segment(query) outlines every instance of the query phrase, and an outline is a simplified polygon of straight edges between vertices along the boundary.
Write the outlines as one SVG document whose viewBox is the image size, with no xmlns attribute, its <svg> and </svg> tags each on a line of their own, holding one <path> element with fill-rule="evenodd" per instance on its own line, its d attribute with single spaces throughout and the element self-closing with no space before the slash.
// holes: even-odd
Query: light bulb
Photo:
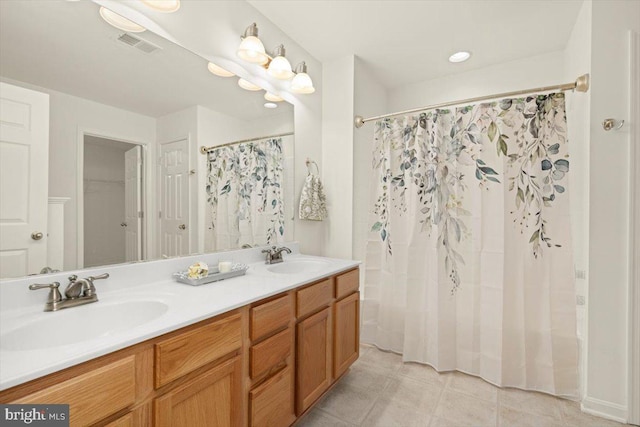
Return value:
<svg viewBox="0 0 640 427">
<path fill-rule="evenodd" d="M 158 11 L 166 13 L 171 13 L 177 11 L 180 7 L 180 0 L 141 0 L 142 3 L 151 8 Z"/>
<path fill-rule="evenodd" d="M 310 77 L 307 73 L 302 72 L 295 75 L 291 83 L 291 89 L 294 93 L 305 94 L 310 94 L 315 92 L 312 81 Z"/>
<path fill-rule="evenodd" d="M 208 70 L 215 75 L 222 77 L 229 77 L 234 76 L 234 73 L 230 72 L 223 68 L 213 63 L 209 62 L 208 65 Z"/>
<path fill-rule="evenodd" d="M 285 49 L 283 45 L 279 45 L 274 52 L 274 57 L 270 63 L 267 70 L 271 76 L 281 80 L 287 80 L 294 76 L 290 62 L 286 59 L 285 54 Z"/>
<path fill-rule="evenodd" d="M 238 81 L 238 85 L 242 88 L 249 91 L 257 91 L 262 89 L 258 86 L 244 79 L 240 78 Z"/>
<path fill-rule="evenodd" d="M 127 32 L 131 32 L 136 33 L 145 31 L 145 28 L 114 12 L 110 10 L 100 6 L 99 12 L 102 18 L 108 23 L 116 28 Z"/>
<path fill-rule="evenodd" d="M 264 99 L 271 102 L 279 102 L 283 101 L 283 98 L 268 92 L 267 91 L 264 95 Z"/>
</svg>

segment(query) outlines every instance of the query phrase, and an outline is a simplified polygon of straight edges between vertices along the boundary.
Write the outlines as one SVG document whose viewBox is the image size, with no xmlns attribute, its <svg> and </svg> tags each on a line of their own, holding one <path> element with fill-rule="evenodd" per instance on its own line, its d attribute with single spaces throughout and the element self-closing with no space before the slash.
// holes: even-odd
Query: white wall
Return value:
<svg viewBox="0 0 640 427">
<path fill-rule="evenodd" d="M 389 111 L 398 111 L 415 108 L 438 103 L 499 93 L 557 84 L 564 81 L 563 68 L 564 59 L 561 51 L 494 65 L 488 67 L 451 75 L 414 84 L 402 86 L 389 91 Z"/>
<path fill-rule="evenodd" d="M 353 124 L 354 108 L 354 74 L 355 60 L 354 55 L 323 63 L 323 85 L 325 89 L 323 95 L 322 148 L 322 178 L 327 198 L 327 205 L 328 215 L 325 242 L 325 251 L 328 256 L 339 258 L 352 258 L 353 240 L 353 178 L 354 128 Z"/>
<path fill-rule="evenodd" d="M 591 91 L 585 93 L 575 92 L 566 92 L 567 131 L 568 135 L 571 170 L 569 176 L 571 219 L 575 269 L 585 274 L 576 275 L 576 293 L 579 300 L 587 296 L 587 281 L 589 242 L 589 157 L 590 135 L 590 103 Z M 585 1 L 580 10 L 564 52 L 564 81 L 570 82 L 579 76 L 590 72 L 591 64 L 591 1 Z M 580 394 L 583 398 L 585 392 L 586 368 L 586 304 L 577 304 L 577 330 L 581 345 L 580 354 Z"/>
<path fill-rule="evenodd" d="M 84 267 L 99 266 L 126 262 L 125 239 L 125 230 L 121 225 L 125 218 L 125 166 L 124 151 L 121 147 L 117 147 L 85 143 L 84 157 Z"/>
<path fill-rule="evenodd" d="M 361 128 L 354 130 L 353 157 L 353 228 L 352 257 L 363 262 L 365 257 L 367 238 L 371 224 L 369 222 L 369 202 L 370 178 L 372 166 L 373 139 L 374 129 L 373 123 L 369 123 Z M 355 114 L 365 117 L 370 117 L 387 113 L 389 111 L 387 105 L 387 91 L 373 76 L 360 58 L 356 57 L 354 71 L 355 77 L 354 94 Z M 364 277 L 365 268 L 361 268 L 361 277 Z M 360 284 L 365 284 L 363 279 Z"/>
<path fill-rule="evenodd" d="M 592 2 L 591 75 L 589 177 L 589 242 L 588 345 L 586 395 L 582 407 L 588 411 L 606 414 L 622 420 L 626 419 L 628 407 L 628 332 L 629 240 L 629 163 L 630 127 L 626 126 L 620 131 L 605 132 L 600 123 L 606 118 L 624 119 L 629 124 L 629 30 L 640 31 L 640 2 L 633 0 Z M 637 117 L 632 121 L 637 124 Z"/>
</svg>

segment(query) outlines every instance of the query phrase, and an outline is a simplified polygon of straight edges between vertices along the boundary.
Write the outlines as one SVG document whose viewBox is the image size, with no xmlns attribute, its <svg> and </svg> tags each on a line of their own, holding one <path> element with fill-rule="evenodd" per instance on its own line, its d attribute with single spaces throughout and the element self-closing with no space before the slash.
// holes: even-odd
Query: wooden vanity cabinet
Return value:
<svg viewBox="0 0 640 427">
<path fill-rule="evenodd" d="M 294 370 L 295 370 L 293 325 L 294 321 L 294 308 L 293 293 L 289 292 L 283 295 L 278 296 L 266 302 L 260 302 L 252 306 L 250 313 L 250 326 L 251 346 L 249 350 L 249 426 L 254 427 L 285 427 L 291 425 L 296 419 L 294 407 Z"/>
<path fill-rule="evenodd" d="M 358 335 L 359 313 L 358 268 L 249 305 L 9 389 L 0 391 L 0 403 L 70 403 L 70 426 L 123 427 L 204 427 L 213 426 L 236 427 L 286 427 L 291 425 L 317 401 L 347 370 L 358 357 L 359 342 Z"/>
</svg>

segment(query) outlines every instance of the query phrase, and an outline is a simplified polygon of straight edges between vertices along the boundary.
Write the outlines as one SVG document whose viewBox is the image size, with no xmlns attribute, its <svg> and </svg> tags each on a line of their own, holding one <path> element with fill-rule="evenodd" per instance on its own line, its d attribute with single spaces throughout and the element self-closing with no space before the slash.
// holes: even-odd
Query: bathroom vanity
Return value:
<svg viewBox="0 0 640 427">
<path fill-rule="evenodd" d="M 210 285 L 195 287 L 164 281 L 130 290 L 134 300 L 154 287 L 157 295 L 174 291 L 173 297 L 167 298 L 168 310 L 156 319 L 127 331 L 90 339 L 98 350 L 91 352 L 84 341 L 45 349 L 7 349 L 0 341 L 1 384 L 0 403 L 70 403 L 71 425 L 145 426 L 289 426 L 307 411 L 348 369 L 359 356 L 359 271 L 356 262 L 305 256 L 295 254 L 276 266 L 266 266 L 263 261 L 252 262 L 247 275 Z M 96 304 L 65 310 L 69 316 L 76 310 L 78 322 L 83 322 L 82 315 L 93 307 L 111 304 L 111 299 L 123 297 L 117 289 Z M 180 260 L 156 261 L 156 267 L 165 263 L 173 265 Z M 116 268 L 110 271 L 112 283 L 119 273 Z M 39 313 L 36 317 L 55 316 L 57 313 Z M 3 329 L 2 337 L 10 337 L 11 330 Z"/>
</svg>

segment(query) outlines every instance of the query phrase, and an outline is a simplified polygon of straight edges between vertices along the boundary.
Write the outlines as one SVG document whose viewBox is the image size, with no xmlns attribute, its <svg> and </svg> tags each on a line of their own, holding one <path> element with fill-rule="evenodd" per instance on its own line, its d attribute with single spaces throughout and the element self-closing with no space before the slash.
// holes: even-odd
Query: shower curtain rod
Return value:
<svg viewBox="0 0 640 427">
<path fill-rule="evenodd" d="M 201 154 L 206 154 L 211 151 L 218 148 L 237 144 L 247 142 L 255 141 L 265 139 L 281 137 L 286 136 L 294 135 L 293 131 L 286 133 L 278 134 L 274 135 L 264 136 L 236 141 L 223 144 L 209 147 L 201 146 L 200 149 Z"/>
<path fill-rule="evenodd" d="M 543 92 L 553 90 L 559 90 L 564 91 L 576 89 L 579 92 L 587 92 L 589 88 L 589 74 L 585 74 L 578 77 L 575 82 L 551 86 L 541 87 L 517 91 L 509 92 L 478 97 L 442 103 L 393 113 L 366 118 L 358 115 L 354 119 L 354 124 L 356 128 L 362 127 L 366 122 L 399 115 L 412 113 L 466 103 L 471 103 L 484 100 L 493 99 L 539 92 Z"/>
</svg>

